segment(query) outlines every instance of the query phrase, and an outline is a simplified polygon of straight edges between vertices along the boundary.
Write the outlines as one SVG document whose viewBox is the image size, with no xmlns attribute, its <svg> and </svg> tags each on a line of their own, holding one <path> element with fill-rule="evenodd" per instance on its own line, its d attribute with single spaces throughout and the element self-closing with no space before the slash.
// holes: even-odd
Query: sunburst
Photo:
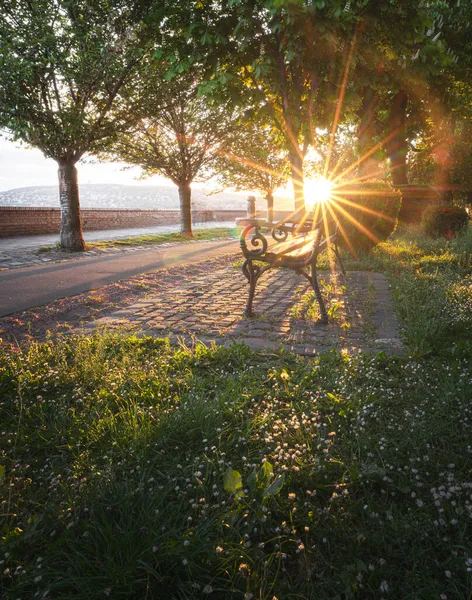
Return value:
<svg viewBox="0 0 472 600">
<path fill-rule="evenodd" d="M 329 201 L 333 192 L 333 183 L 328 179 L 322 176 L 317 177 L 317 178 L 305 180 L 304 184 L 305 202 L 306 207 L 309 211 L 313 209 L 318 202 L 322 204 Z"/>
</svg>

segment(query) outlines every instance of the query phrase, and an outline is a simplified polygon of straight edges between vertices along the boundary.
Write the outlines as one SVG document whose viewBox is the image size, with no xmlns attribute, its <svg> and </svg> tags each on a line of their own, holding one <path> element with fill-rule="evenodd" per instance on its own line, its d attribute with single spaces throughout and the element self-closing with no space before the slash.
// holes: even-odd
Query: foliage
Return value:
<svg viewBox="0 0 472 600">
<path fill-rule="evenodd" d="M 273 196 L 275 190 L 287 181 L 289 174 L 289 165 L 284 152 L 280 133 L 272 127 L 253 121 L 242 119 L 227 140 L 219 154 L 215 167 L 218 180 L 223 187 L 232 187 L 238 190 L 256 190 L 261 192 L 266 196 Z"/>
<path fill-rule="evenodd" d="M 205 97 L 198 97 L 198 82 L 195 78 L 197 74 L 176 77 L 169 81 L 164 80 L 165 70 L 153 69 L 145 70 L 141 75 L 149 79 L 143 87 L 140 106 L 136 111 L 140 118 L 138 122 L 116 141 L 111 152 L 112 157 L 141 167 L 143 177 L 160 174 L 170 179 L 177 185 L 188 185 L 195 181 L 205 181 L 212 174 L 210 167 L 216 156 L 220 147 L 224 145 L 231 132 L 231 116 L 225 106 L 215 104 Z"/>
<path fill-rule="evenodd" d="M 183 74 L 165 77 L 171 66 L 157 57 L 143 63 L 140 73 L 140 86 L 130 97 L 128 107 L 129 113 L 135 115 L 136 123 L 116 140 L 106 157 L 140 166 L 142 178 L 158 174 L 170 179 L 179 189 L 181 212 L 181 232 L 186 235 L 192 235 L 191 210 L 191 184 L 195 181 L 206 181 L 213 173 L 213 167 L 218 154 L 234 128 L 232 111 L 225 105 L 216 103 L 206 96 L 199 96 L 198 92 L 204 70 L 196 67 Z"/>
<path fill-rule="evenodd" d="M 46 0 L 40 3 L 7 0 L 4 4 L 0 21 L 1 40 L 0 65 L 0 121 L 11 133 L 14 139 L 19 139 L 42 150 L 46 157 L 78 161 L 85 152 L 96 152 L 121 130 L 127 126 L 129 117 L 119 100 L 119 91 L 132 74 L 143 52 L 137 38 L 144 33 L 143 15 L 138 8 L 120 0 L 109 2 L 70 2 Z"/>
<path fill-rule="evenodd" d="M 398 190 L 394 190 L 387 182 L 371 180 L 363 183 L 341 185 L 335 188 L 331 203 L 332 209 L 339 224 L 344 245 L 348 247 L 353 253 L 370 250 L 377 244 L 385 239 L 394 232 L 397 225 L 401 202 L 401 194 Z"/>
<path fill-rule="evenodd" d="M 361 155 L 368 156 L 380 146 L 387 152 L 390 162 L 390 176 L 395 185 L 406 185 L 410 183 L 435 184 L 444 191 L 445 199 L 451 195 L 451 157 L 448 149 L 457 132 L 450 115 L 458 108 L 469 106 L 471 101 L 457 95 L 458 86 L 469 87 L 470 75 L 471 4 L 466 2 L 447 1 L 428 3 L 417 2 L 380 4 L 386 19 L 374 21 L 373 16 L 367 17 L 363 37 L 362 59 L 357 62 L 355 75 L 356 85 L 360 91 L 358 114 L 359 124 L 358 135 Z M 431 136 L 431 146 L 426 153 L 418 154 L 419 146 L 425 147 L 424 139 Z M 404 211 L 413 199 L 405 195 L 400 218 L 404 222 Z M 430 153 L 437 148 L 436 158 Z"/>
<path fill-rule="evenodd" d="M 252 109 L 263 122 L 270 120 L 281 136 L 290 166 L 295 195 L 295 205 L 297 209 L 303 207 L 303 159 L 308 148 L 315 143 L 316 127 L 328 126 L 335 112 L 338 89 L 337 83 L 349 51 L 349 44 L 360 16 L 355 6 L 341 1 L 309 3 L 293 2 L 236 0 L 230 4 L 235 23 L 231 38 L 234 42 L 234 50 L 210 83 L 212 88 L 220 84 L 236 91 L 240 102 Z"/>
<path fill-rule="evenodd" d="M 468 213 L 464 208 L 460 207 L 447 205 L 443 206 L 430 206 L 423 212 L 422 223 L 422 227 L 425 234 L 430 237 L 435 238 L 442 236 L 449 238 L 454 237 L 466 229 L 470 220 Z"/>
</svg>

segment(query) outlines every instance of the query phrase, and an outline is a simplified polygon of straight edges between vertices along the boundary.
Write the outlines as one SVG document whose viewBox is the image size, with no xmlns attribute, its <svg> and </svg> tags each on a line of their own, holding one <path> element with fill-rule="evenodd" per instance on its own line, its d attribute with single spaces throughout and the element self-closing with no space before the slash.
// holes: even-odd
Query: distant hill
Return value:
<svg viewBox="0 0 472 600">
<path fill-rule="evenodd" d="M 174 186 L 139 186 L 112 184 L 80 184 L 80 199 L 82 208 L 113 209 L 179 209 L 178 189 Z M 49 207 L 59 207 L 58 186 L 31 186 L 0 192 L 0 206 Z M 246 209 L 247 194 L 231 192 L 223 192 L 209 196 L 204 189 L 194 189 L 192 192 L 194 209 Z M 264 203 L 261 198 L 260 205 L 264 208 Z"/>
</svg>

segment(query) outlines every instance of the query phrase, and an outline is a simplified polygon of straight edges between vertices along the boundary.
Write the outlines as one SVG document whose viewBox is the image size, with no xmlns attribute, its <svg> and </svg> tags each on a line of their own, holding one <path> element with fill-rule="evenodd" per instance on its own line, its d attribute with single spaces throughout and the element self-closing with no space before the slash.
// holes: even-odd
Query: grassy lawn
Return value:
<svg viewBox="0 0 472 600">
<path fill-rule="evenodd" d="M 139 246 L 156 245 L 179 242 L 188 242 L 194 240 L 200 241 L 211 240 L 220 238 L 237 237 L 237 228 L 221 227 L 211 227 L 203 229 L 194 229 L 193 234 L 193 239 L 178 232 L 173 233 L 151 234 L 116 238 L 107 240 L 87 242 L 86 247 L 87 250 L 114 248 L 130 246 L 134 247 Z M 60 247 L 59 242 L 54 246 L 41 246 L 38 252 L 43 253 L 50 252 Z"/>
<path fill-rule="evenodd" d="M 431 241 L 405 231 L 375 250 L 371 257 L 349 262 L 349 268 L 381 270 L 389 274 L 409 354 L 399 357 L 328 354 L 311 361 L 287 354 L 250 352 L 246 347 L 178 349 L 164 341 L 105 335 L 31 345 L 15 352 L 0 349 L 0 476 L 3 484 L 0 524 L 2 538 L 0 591 L 5 599 L 137 599 L 343 600 L 356 599 L 465 600 L 472 595 L 472 231 L 453 241 Z"/>
<path fill-rule="evenodd" d="M 137 246 L 153 244 L 160 244 L 172 242 L 187 242 L 192 239 L 179 233 L 169 233 L 165 234 L 152 234 L 126 237 L 87 243 L 87 249 L 129 246 Z M 202 229 L 194 229 L 193 233 L 193 239 L 203 241 L 217 238 L 236 237 L 236 228 L 217 227 Z"/>
</svg>

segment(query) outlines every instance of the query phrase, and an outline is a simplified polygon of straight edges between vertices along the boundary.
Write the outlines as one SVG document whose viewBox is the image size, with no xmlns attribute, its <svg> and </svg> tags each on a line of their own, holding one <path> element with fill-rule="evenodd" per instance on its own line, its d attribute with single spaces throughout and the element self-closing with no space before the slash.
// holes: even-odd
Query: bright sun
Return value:
<svg viewBox="0 0 472 600">
<path fill-rule="evenodd" d="M 330 200 L 333 188 L 332 182 L 321 176 L 320 176 L 315 179 L 305 180 L 304 184 L 305 202 L 307 207 L 311 207 L 318 203 L 326 202 Z"/>
</svg>

